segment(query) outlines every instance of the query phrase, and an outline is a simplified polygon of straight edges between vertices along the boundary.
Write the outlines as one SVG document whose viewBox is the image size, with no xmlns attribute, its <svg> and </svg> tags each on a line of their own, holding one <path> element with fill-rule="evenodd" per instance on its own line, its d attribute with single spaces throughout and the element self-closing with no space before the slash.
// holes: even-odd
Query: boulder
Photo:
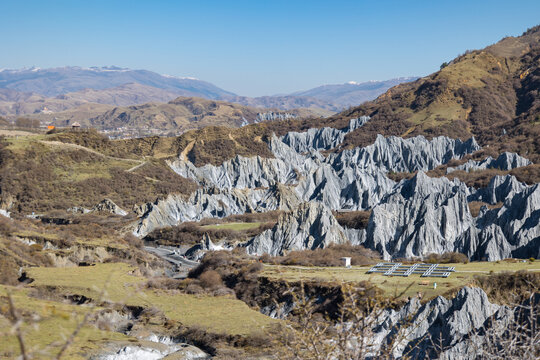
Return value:
<svg viewBox="0 0 540 360">
<path fill-rule="evenodd" d="M 93 207 L 90 211 L 105 212 L 123 216 L 127 215 L 126 211 L 122 209 L 111 200 L 109 199 L 104 199 Z"/>
</svg>

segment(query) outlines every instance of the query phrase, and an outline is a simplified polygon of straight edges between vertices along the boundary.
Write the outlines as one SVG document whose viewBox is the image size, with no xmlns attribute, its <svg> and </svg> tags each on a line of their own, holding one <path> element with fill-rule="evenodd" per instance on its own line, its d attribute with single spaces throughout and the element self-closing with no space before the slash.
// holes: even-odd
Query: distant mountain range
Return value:
<svg viewBox="0 0 540 360">
<path fill-rule="evenodd" d="M 34 68 L 0 71 L 0 115 L 19 115 L 46 112 L 59 112 L 75 108 L 84 104 L 92 103 L 119 106 L 137 105 L 152 102 L 167 102 L 179 96 L 188 97 L 199 97 L 212 100 L 220 100 L 237 103 L 245 106 L 270 108 L 284 110 L 303 108 L 322 111 L 321 115 L 339 111 L 375 98 L 391 87 L 403 82 L 411 81 L 416 78 L 401 78 L 384 81 L 374 81 L 363 83 L 349 83 L 338 85 L 326 85 L 288 95 L 253 97 L 238 96 L 231 92 L 221 89 L 213 84 L 192 78 L 183 78 L 168 76 L 145 70 L 134 70 L 117 67 L 62 67 L 47 69 Z"/>
<path fill-rule="evenodd" d="M 389 89 L 401 83 L 413 81 L 418 77 L 402 77 L 383 81 L 372 81 L 360 83 L 352 81 L 344 84 L 328 85 L 324 85 L 308 90 L 292 93 L 291 96 L 296 96 L 313 98 L 334 104 L 340 110 L 352 106 L 356 106 L 376 98 L 380 95 L 384 93 Z"/>
<path fill-rule="evenodd" d="M 103 90 L 132 83 L 149 86 L 175 93 L 178 96 L 197 96 L 212 99 L 220 99 L 226 96 L 236 95 L 219 88 L 212 84 L 193 78 L 184 78 L 162 75 L 146 70 L 134 70 L 117 67 L 93 67 L 89 68 L 75 67 L 62 67 L 46 69 L 35 68 L 15 70 L 6 70 L 0 71 L 0 88 L 7 88 L 23 92 L 37 93 L 49 97 L 53 97 L 71 92 L 75 92 L 85 89 Z"/>
</svg>

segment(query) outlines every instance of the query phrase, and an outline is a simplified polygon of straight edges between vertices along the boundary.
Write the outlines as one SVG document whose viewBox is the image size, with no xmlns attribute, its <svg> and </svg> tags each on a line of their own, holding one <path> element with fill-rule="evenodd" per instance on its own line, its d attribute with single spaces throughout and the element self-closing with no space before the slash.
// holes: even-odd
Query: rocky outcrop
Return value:
<svg viewBox="0 0 540 360">
<path fill-rule="evenodd" d="M 269 254 L 273 256 L 282 255 L 292 250 L 301 250 L 323 248 L 333 243 L 341 244 L 348 242 L 344 230 L 338 223 L 329 209 L 319 202 L 309 202 L 301 205 L 293 211 L 282 214 L 277 223 L 272 229 L 267 230 L 255 237 L 246 244 L 247 252 L 256 255 Z"/>
<path fill-rule="evenodd" d="M 398 257 L 421 257 L 431 253 L 440 253 L 456 250 L 455 242 L 462 234 L 474 224 L 467 202 L 469 191 L 466 185 L 457 180 L 451 181 L 446 178 L 430 178 L 421 171 L 413 178 L 402 182 L 396 186 L 392 192 L 373 208 L 367 229 L 366 240 L 364 245 L 381 253 L 385 260 Z"/>
<path fill-rule="evenodd" d="M 468 343 L 470 336 L 474 333 L 481 334 L 485 327 L 488 319 L 492 318 L 503 306 L 490 303 L 484 291 L 478 288 L 465 287 L 458 293 L 456 297 L 450 300 L 440 296 L 423 305 L 416 298 L 412 300 L 398 312 L 389 309 L 379 318 L 384 319 L 375 330 L 376 344 L 382 344 L 394 337 L 398 326 L 404 327 L 407 337 L 398 342 L 393 351 L 393 356 L 400 359 L 406 354 L 407 358 L 430 359 L 440 358 L 453 359 L 474 359 L 477 354 L 473 353 L 475 348 Z M 481 338 L 475 338 L 476 345 L 480 345 Z"/>
<path fill-rule="evenodd" d="M 206 252 L 210 251 L 231 250 L 234 248 L 226 244 L 225 245 L 221 244 L 217 245 L 212 242 L 209 235 L 205 233 L 200 243 L 200 244 L 195 245 L 186 251 L 185 257 L 193 261 L 200 261 Z"/>
<path fill-rule="evenodd" d="M 421 170 L 426 171 L 448 162 L 452 159 L 459 159 L 480 149 L 480 147 L 473 138 L 463 142 L 458 139 L 451 139 L 443 136 L 434 138 L 430 141 L 421 136 L 405 139 L 393 136 L 385 138 L 379 134 L 374 144 L 365 147 L 342 151 L 341 153 L 331 155 L 328 160 L 337 171 L 348 167 L 374 171 L 412 172 Z"/>
<path fill-rule="evenodd" d="M 133 233 L 138 236 L 143 236 L 155 229 L 166 226 L 174 226 L 181 222 L 188 221 L 198 221 L 204 218 L 220 218 L 232 215 L 255 212 L 262 212 L 276 210 L 289 211 L 300 202 L 295 193 L 283 185 L 276 185 L 266 189 L 247 189 L 243 190 L 235 189 L 219 189 L 213 188 L 199 189 L 188 198 L 173 193 L 164 199 L 160 199 L 153 203 L 149 203 L 139 209 L 146 211 L 138 221 Z"/>
<path fill-rule="evenodd" d="M 451 167 L 447 168 L 447 174 L 453 172 L 457 170 L 470 171 L 483 170 L 488 169 L 511 170 L 516 168 L 530 165 L 531 163 L 529 160 L 515 153 L 503 152 L 496 160 L 490 156 L 483 160 L 478 161 L 470 160 L 463 164 L 456 167 Z"/>
<path fill-rule="evenodd" d="M 284 112 L 278 112 L 268 111 L 270 112 L 265 112 L 257 113 L 257 115 L 254 121 L 252 122 L 256 123 L 264 121 L 281 121 L 286 120 L 293 119 L 297 118 L 297 115 L 295 114 Z"/>
<path fill-rule="evenodd" d="M 486 189 L 470 189 L 458 180 L 428 178 L 423 172 L 447 163 L 452 159 L 459 159 L 480 149 L 473 137 L 465 142 L 438 136 L 430 141 L 421 136 L 405 139 L 398 137 L 377 137 L 375 143 L 366 147 L 346 150 L 325 157 L 318 151 L 338 147 L 347 133 L 364 125 L 368 118 L 352 119 L 347 128 L 339 130 L 330 128 L 311 129 L 303 133 L 289 133 L 281 138 L 272 136 L 267 143 L 275 158 L 248 158 L 239 156 L 218 166 L 210 165 L 197 167 L 181 158 L 170 163 L 171 168 L 182 176 L 193 180 L 203 187 L 187 199 L 174 195 L 160 201 L 137 208 L 140 219 L 134 233 L 141 236 L 158 227 L 175 225 L 183 221 L 196 221 L 208 217 L 221 217 L 248 212 L 295 209 L 301 202 L 315 202 L 330 210 L 373 210 L 367 229 L 361 232 L 348 232 L 349 240 L 380 252 L 385 259 L 400 257 L 421 257 L 431 253 L 454 251 L 464 253 L 472 259 L 486 259 L 495 260 L 510 256 L 538 256 L 538 205 L 530 188 L 510 176 L 493 178 Z M 280 253 L 291 248 L 311 248 L 317 237 L 304 243 L 295 236 L 294 229 L 277 236 L 265 232 L 265 242 L 252 242 L 251 251 Z M 529 164 L 528 160 L 509 152 L 495 158 L 473 164 L 477 167 L 508 169 Z M 506 203 L 501 209 L 482 209 L 478 217 L 472 218 L 467 201 L 481 201 L 489 204 Z M 419 172 L 414 178 L 396 183 L 387 177 L 387 172 L 415 172 Z M 289 237 L 294 239 L 294 246 L 286 244 Z M 527 213 L 521 213 L 524 208 L 531 208 Z"/>
<path fill-rule="evenodd" d="M 290 132 L 283 136 L 281 139 L 284 143 L 299 153 L 305 153 L 317 150 L 329 150 L 336 147 L 342 143 L 345 137 L 345 135 L 363 126 L 371 118 L 364 116 L 363 117 L 351 119 L 348 127 L 340 130 L 338 129 L 325 127 L 323 128 L 313 128 L 303 132 Z"/>
<path fill-rule="evenodd" d="M 510 175 L 502 176 L 498 175 L 493 177 L 487 187 L 478 190 L 473 193 L 469 199 L 471 201 L 480 201 L 492 204 L 496 204 L 500 202 L 504 202 L 505 200 L 513 197 L 518 193 L 522 192 L 527 186 L 517 180 L 514 176 Z"/>
<path fill-rule="evenodd" d="M 111 200 L 109 199 L 104 199 L 93 207 L 91 211 L 103 212 L 107 212 L 112 214 L 124 216 L 128 214 L 127 213 L 126 211 L 122 209 Z"/>
<path fill-rule="evenodd" d="M 523 190 L 505 201 L 501 208 L 490 210 L 484 207 L 475 222 L 475 227 L 464 233 L 459 243 L 464 253 L 474 260 L 485 260 L 492 261 L 512 257 L 524 258 L 533 257 L 540 258 L 540 183 Z"/>
<path fill-rule="evenodd" d="M 246 188 L 267 187 L 276 183 L 289 184 L 295 182 L 297 175 L 292 166 L 279 159 L 270 159 L 258 157 L 249 158 L 241 156 L 238 156 L 233 159 L 225 162 L 219 166 L 207 165 L 197 168 L 191 162 L 178 159 L 170 164 L 171 168 L 180 175 L 193 180 L 202 186 L 215 186 L 222 189 L 236 188 L 241 189 Z"/>
<path fill-rule="evenodd" d="M 154 335 L 147 340 L 140 339 L 131 344 L 119 347 L 113 343 L 109 345 L 104 349 L 106 354 L 91 357 L 91 359 L 98 360 L 129 360 L 138 359 L 151 360 L 155 359 L 184 360 L 202 360 L 209 359 L 212 357 L 200 349 L 192 345 L 184 343 L 177 343 L 166 337 L 158 337 Z M 113 348 L 113 351 L 106 348 Z"/>
<path fill-rule="evenodd" d="M 414 178 L 402 182 L 373 209 L 368 225 L 363 245 L 381 253 L 386 260 L 401 257 L 423 257 L 430 253 L 442 253 L 451 251 L 463 253 L 473 260 L 484 260 L 493 261 L 511 257 L 526 258 L 540 256 L 540 185 L 528 187 L 518 182 L 511 176 L 494 178 L 489 187 L 480 193 L 480 200 L 494 202 L 505 201 L 501 208 L 489 210 L 484 206 L 475 220 L 470 213 L 467 200 L 472 198 L 466 186 L 458 180 L 451 181 L 445 178 L 430 178 L 420 171 Z"/>
<path fill-rule="evenodd" d="M 320 201 L 332 210 L 366 210 L 377 204 L 381 199 L 385 195 L 391 191 L 395 185 L 395 182 L 391 180 L 381 171 L 367 171 L 356 168 L 357 169 L 346 168 L 338 172 L 329 165 L 325 163 L 320 165 L 317 169 L 302 178 L 295 189 L 299 197 L 305 201 Z"/>
</svg>

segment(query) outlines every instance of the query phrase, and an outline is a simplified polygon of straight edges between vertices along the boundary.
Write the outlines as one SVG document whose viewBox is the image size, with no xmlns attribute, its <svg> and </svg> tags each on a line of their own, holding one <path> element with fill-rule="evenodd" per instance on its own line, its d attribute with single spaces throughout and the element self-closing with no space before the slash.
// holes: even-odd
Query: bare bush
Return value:
<svg viewBox="0 0 540 360">
<path fill-rule="evenodd" d="M 455 252 L 446 252 L 442 254 L 431 253 L 424 257 L 424 262 L 434 264 L 439 263 L 443 264 L 448 263 L 468 263 L 469 261 L 468 257 L 464 254 Z"/>
<path fill-rule="evenodd" d="M 221 286 L 223 284 L 222 279 L 220 275 L 217 271 L 212 270 L 208 270 L 204 272 L 199 276 L 199 278 L 200 284 L 205 288 L 217 288 Z"/>
<path fill-rule="evenodd" d="M 316 266 L 343 266 L 343 262 L 342 257 L 351 257 L 351 264 L 358 266 L 376 263 L 380 258 L 379 254 L 362 246 L 358 246 L 347 244 L 333 244 L 323 249 L 308 250 L 296 251 L 292 251 L 285 256 L 273 257 L 263 255 L 260 259 L 264 262 L 285 265 Z"/>
</svg>

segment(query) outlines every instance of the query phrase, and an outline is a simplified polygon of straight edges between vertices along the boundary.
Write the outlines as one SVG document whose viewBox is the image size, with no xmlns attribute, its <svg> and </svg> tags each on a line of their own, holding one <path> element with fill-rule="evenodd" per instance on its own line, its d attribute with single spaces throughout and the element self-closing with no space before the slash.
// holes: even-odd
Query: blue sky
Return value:
<svg viewBox="0 0 540 360">
<path fill-rule="evenodd" d="M 540 23 L 540 1 L 459 0 L 449 1 L 339 1 L 280 1 L 206 1 L 202 0 L 182 1 L 90 1 L 50 1 L 0 0 L 0 68 L 51 67 L 70 65 L 85 66 L 114 65 L 179 76 L 193 76 L 239 94 L 253 96 L 292 92 L 325 84 L 387 79 L 401 76 L 426 75 L 437 70 L 440 64 L 469 49 L 481 48 L 508 35 L 519 35 L 528 28 Z"/>
</svg>

